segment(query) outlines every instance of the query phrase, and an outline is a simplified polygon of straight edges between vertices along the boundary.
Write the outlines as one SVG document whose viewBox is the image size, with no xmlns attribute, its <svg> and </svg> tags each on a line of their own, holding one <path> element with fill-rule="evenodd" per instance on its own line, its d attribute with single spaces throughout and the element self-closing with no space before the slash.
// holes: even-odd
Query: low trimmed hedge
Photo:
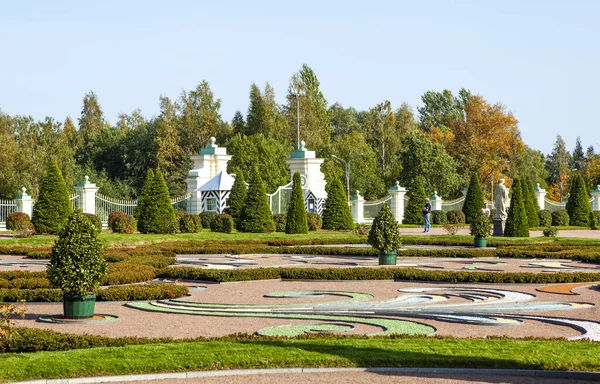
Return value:
<svg viewBox="0 0 600 384">
<path fill-rule="evenodd" d="M 272 216 L 275 224 L 275 232 L 285 232 L 286 225 L 287 219 L 287 215 L 285 214 L 276 214 Z"/>
<path fill-rule="evenodd" d="M 568 212 L 565 210 L 560 210 L 552 212 L 552 226 L 568 226 L 570 222 L 570 218 Z"/>
<path fill-rule="evenodd" d="M 552 225 L 552 212 L 548 210 L 542 209 L 544 210 L 538 210 L 538 214 L 539 224 L 540 227 L 547 227 Z"/>
<path fill-rule="evenodd" d="M 222 213 L 215 216 L 211 222 L 210 226 L 211 232 L 231 233 L 234 228 L 234 220 L 232 216 L 226 213 Z"/>
<path fill-rule="evenodd" d="M 440 210 L 432 210 L 431 213 L 431 224 L 444 225 L 448 223 L 448 221 L 447 215 L 444 211 Z"/>
<path fill-rule="evenodd" d="M 458 210 L 452 210 L 447 212 L 447 222 L 451 224 L 465 224 L 466 220 L 465 214 L 462 211 Z"/>
</svg>

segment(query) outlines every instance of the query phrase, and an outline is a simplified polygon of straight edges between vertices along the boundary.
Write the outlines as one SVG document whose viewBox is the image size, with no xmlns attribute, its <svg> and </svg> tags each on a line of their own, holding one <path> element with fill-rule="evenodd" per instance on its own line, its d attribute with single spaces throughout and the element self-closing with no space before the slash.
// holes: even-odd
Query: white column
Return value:
<svg viewBox="0 0 600 384">
<path fill-rule="evenodd" d="M 360 195 L 358 189 L 355 194 L 355 195 L 351 196 L 351 201 L 350 201 L 352 217 L 357 224 L 364 224 L 364 198 Z"/>
<path fill-rule="evenodd" d="M 34 200 L 31 197 L 31 196 L 26 193 L 26 189 L 24 186 L 21 190 L 21 194 L 16 197 L 17 211 L 19 212 L 26 213 L 31 219 L 32 217 L 32 212 Z"/>
<path fill-rule="evenodd" d="M 407 190 L 399 185 L 399 181 L 396 181 L 395 185 L 391 187 L 388 191 L 391 196 L 390 205 L 391 210 L 395 217 L 397 222 L 401 224 L 404 217 L 404 197 L 407 192 Z"/>
<path fill-rule="evenodd" d="M 592 210 L 596 211 L 600 211 L 600 185 L 598 185 L 596 189 L 597 190 L 592 191 L 591 194 L 591 195 L 594 199 L 592 202 Z"/>
<path fill-rule="evenodd" d="M 81 206 L 84 213 L 95 214 L 95 196 L 99 188 L 93 183 L 89 183 L 89 177 L 85 175 L 84 179 L 84 183 L 76 185 L 75 188 L 76 192 L 80 195 L 81 202 Z"/>
<path fill-rule="evenodd" d="M 546 190 L 540 188 L 540 184 L 538 183 L 537 182 L 535 189 L 536 196 L 538 205 L 540 210 L 543 210 L 545 207 L 545 202 Z"/>
<path fill-rule="evenodd" d="M 441 197 L 437 195 L 437 191 L 434 191 L 434 194 L 430 197 L 430 201 L 432 206 L 432 210 L 436 210 L 441 211 L 442 209 L 442 199 Z"/>
</svg>

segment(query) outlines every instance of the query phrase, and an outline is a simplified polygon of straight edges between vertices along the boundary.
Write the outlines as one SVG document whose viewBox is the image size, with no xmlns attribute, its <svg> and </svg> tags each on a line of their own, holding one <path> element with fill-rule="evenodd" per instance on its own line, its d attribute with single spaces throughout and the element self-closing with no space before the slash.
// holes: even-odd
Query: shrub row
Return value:
<svg viewBox="0 0 600 384">
<path fill-rule="evenodd" d="M 170 299 L 183 296 L 189 292 L 186 287 L 170 284 L 144 284 L 142 285 L 111 287 L 96 291 L 97 301 L 120 301 L 143 300 L 151 300 Z M 30 302 L 62 302 L 62 293 L 60 289 L 19 289 L 9 288 L 7 289 L 0 289 L 0 302 L 17 302 L 21 301 Z"/>
<path fill-rule="evenodd" d="M 263 268 L 240 270 L 207 270 L 185 267 L 175 267 L 162 270 L 157 274 L 161 277 L 181 279 L 224 282 L 273 279 L 332 280 L 397 280 L 420 281 L 456 282 L 479 283 L 512 283 L 537 284 L 591 282 L 600 280 L 600 273 L 561 273 L 549 274 L 527 273 L 493 272 L 430 271 L 417 269 L 395 268 L 329 268 L 325 269 L 305 268 Z"/>
<path fill-rule="evenodd" d="M 155 267 L 148 265 L 132 264 L 125 262 L 120 262 L 116 263 L 112 263 L 108 265 L 108 273 L 102 285 L 116 285 L 129 284 L 143 282 L 152 280 L 155 276 Z"/>
</svg>

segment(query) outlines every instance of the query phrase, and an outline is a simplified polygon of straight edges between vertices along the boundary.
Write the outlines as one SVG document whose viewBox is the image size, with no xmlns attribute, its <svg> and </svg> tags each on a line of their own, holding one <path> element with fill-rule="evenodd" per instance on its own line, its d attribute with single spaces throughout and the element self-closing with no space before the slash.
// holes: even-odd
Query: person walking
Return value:
<svg viewBox="0 0 600 384">
<path fill-rule="evenodd" d="M 424 220 L 424 225 L 425 225 L 424 229 L 424 233 L 426 233 L 430 232 L 430 218 L 431 206 L 429 198 L 424 200 L 425 205 L 423 209 L 422 208 L 422 213 Z"/>
</svg>

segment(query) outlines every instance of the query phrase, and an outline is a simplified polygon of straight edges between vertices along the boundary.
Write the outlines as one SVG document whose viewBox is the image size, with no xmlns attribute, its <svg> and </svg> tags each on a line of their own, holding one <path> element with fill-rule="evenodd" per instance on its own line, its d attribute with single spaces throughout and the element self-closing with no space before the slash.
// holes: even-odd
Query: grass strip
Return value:
<svg viewBox="0 0 600 384">
<path fill-rule="evenodd" d="M 581 371 L 600 371 L 600 343 L 551 340 L 464 339 L 429 339 L 417 338 L 383 339 L 343 338 L 314 340 L 306 339 L 277 340 L 186 342 L 170 344 L 139 345 L 120 347 L 85 349 L 60 352 L 46 352 L 0 355 L 0 380 L 7 381 L 98 376 L 204 370 L 299 367 L 418 367 L 535 369 Z"/>
</svg>

